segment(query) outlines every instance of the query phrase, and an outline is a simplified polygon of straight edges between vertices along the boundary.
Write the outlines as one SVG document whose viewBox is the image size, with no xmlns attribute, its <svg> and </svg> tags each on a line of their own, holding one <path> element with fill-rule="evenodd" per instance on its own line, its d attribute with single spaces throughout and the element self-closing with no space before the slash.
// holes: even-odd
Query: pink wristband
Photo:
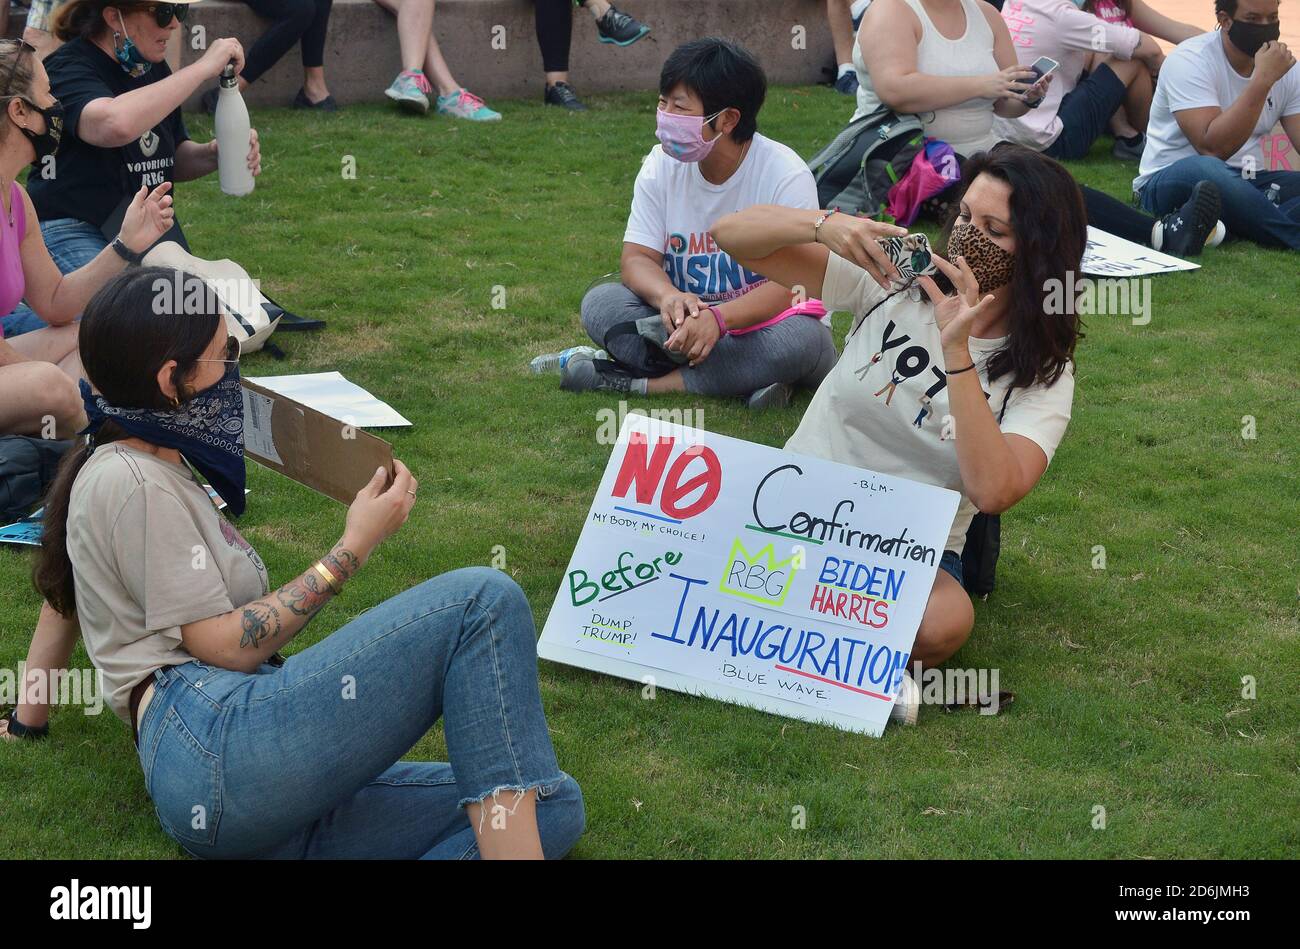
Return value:
<svg viewBox="0 0 1300 949">
<path fill-rule="evenodd" d="M 718 310 L 712 306 L 708 306 L 707 308 L 713 315 L 719 328 L 720 338 L 729 335 L 729 330 L 723 318 Z"/>
</svg>

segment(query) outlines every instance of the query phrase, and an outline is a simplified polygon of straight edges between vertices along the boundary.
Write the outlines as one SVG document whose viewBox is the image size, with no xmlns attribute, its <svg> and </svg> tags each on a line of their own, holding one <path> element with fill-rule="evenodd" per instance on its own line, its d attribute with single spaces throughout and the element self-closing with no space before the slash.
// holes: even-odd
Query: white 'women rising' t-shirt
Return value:
<svg viewBox="0 0 1300 949">
<path fill-rule="evenodd" d="M 695 294 L 706 303 L 722 303 L 736 298 L 765 283 L 766 278 L 742 267 L 715 244 L 709 230 L 721 217 L 761 203 L 805 209 L 819 208 L 816 185 L 807 164 L 789 147 L 756 133 L 739 167 L 724 183 L 716 185 L 705 180 L 697 163 L 682 162 L 664 153 L 658 144 L 648 154 L 636 179 L 633 199 L 624 239 L 663 254 L 663 266 L 670 280 L 679 291 Z"/>
<path fill-rule="evenodd" d="M 848 310 L 860 321 L 847 340 L 838 363 L 820 385 L 786 449 L 958 491 L 963 496 L 944 549 L 960 552 L 976 507 L 965 497 L 957 459 L 939 331 L 931 305 L 921 292 L 902 291 L 889 297 L 861 267 L 830 253 L 821 296 L 828 310 Z M 1050 387 L 1038 384 L 1012 390 L 1001 426 L 1003 433 L 1025 436 L 1041 447 L 1050 462 L 1070 419 L 1074 385 L 1072 366 Z M 970 350 L 982 385 L 996 418 L 1011 381 L 1006 374 L 990 384 L 986 368 L 988 360 L 1007 342 L 1005 337 L 994 339 L 970 338 Z"/>
</svg>

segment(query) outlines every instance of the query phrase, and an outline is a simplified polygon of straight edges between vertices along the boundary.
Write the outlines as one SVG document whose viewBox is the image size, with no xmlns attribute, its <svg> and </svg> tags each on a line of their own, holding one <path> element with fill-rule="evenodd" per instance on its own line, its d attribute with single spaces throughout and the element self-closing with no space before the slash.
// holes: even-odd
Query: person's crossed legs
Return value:
<svg viewBox="0 0 1300 949">
<path fill-rule="evenodd" d="M 1300 249 L 1300 172 L 1276 171 L 1258 172 L 1252 180 L 1222 160 L 1212 156 L 1198 155 L 1184 158 L 1154 173 L 1140 190 L 1141 205 L 1152 214 L 1164 214 L 1184 201 L 1199 180 L 1213 180 L 1221 195 L 1221 218 L 1231 235 L 1249 239 L 1264 245 Z M 1272 184 L 1278 184 L 1278 201 L 1276 205 L 1268 199 L 1267 192 Z"/>
</svg>

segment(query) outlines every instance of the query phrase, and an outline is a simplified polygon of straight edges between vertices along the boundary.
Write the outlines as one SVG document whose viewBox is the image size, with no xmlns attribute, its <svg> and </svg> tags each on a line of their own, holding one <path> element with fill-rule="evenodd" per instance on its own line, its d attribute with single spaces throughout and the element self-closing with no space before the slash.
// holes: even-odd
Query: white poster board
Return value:
<svg viewBox="0 0 1300 949">
<path fill-rule="evenodd" d="M 248 377 L 251 382 L 312 408 L 332 418 L 360 428 L 376 428 L 409 426 L 413 424 L 390 406 L 365 389 L 348 380 L 338 371 L 261 377 Z"/>
<path fill-rule="evenodd" d="M 888 719 L 960 498 L 956 492 L 631 414 L 625 420 L 537 647 L 542 658 L 877 736 Z"/>
<path fill-rule="evenodd" d="M 1089 225 L 1087 229 L 1087 243 L 1080 270 L 1087 276 L 1106 278 L 1125 278 L 1199 269 L 1199 265 L 1132 242 Z"/>
</svg>

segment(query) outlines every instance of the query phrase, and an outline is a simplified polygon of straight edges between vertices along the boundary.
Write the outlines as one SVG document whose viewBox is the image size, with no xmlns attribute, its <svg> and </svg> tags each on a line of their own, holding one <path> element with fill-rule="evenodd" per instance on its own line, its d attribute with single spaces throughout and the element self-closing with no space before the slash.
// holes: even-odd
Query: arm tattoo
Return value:
<svg viewBox="0 0 1300 949">
<path fill-rule="evenodd" d="M 279 611 L 273 606 L 262 601 L 257 601 L 244 608 L 241 619 L 241 633 L 240 648 L 250 647 L 257 648 L 267 637 L 274 639 L 280 635 L 281 627 Z"/>
<path fill-rule="evenodd" d="M 358 570 L 360 565 L 358 559 L 352 551 L 340 546 L 334 549 L 324 560 L 326 565 L 333 568 L 345 580 L 349 578 Z"/>
<path fill-rule="evenodd" d="M 281 614 L 277 603 L 295 616 L 308 618 L 302 621 L 303 626 L 327 601 L 334 592 L 313 567 L 276 591 L 273 599 L 269 596 L 249 604 L 242 611 L 240 648 L 259 648 L 265 641 L 278 639 L 283 631 Z M 359 569 L 360 563 L 354 553 L 342 547 L 336 547 L 322 562 L 342 580 L 347 580 Z M 301 625 L 292 617 L 288 617 L 290 639 Z"/>
</svg>

